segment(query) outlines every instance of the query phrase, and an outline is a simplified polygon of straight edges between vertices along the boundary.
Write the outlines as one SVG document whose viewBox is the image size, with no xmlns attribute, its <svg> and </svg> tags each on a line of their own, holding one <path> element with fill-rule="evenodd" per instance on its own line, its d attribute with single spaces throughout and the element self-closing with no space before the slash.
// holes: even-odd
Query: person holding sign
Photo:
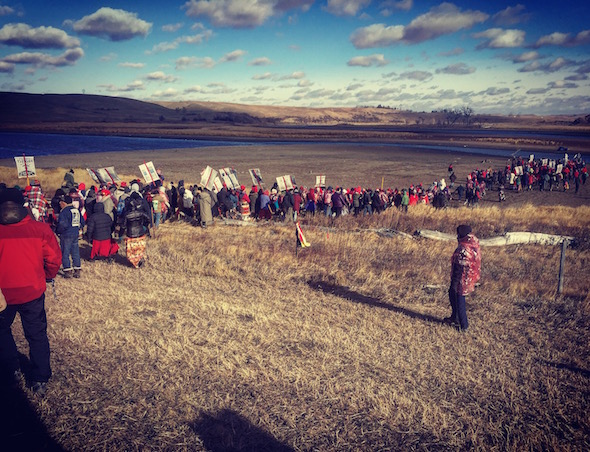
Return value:
<svg viewBox="0 0 590 452">
<path fill-rule="evenodd" d="M 34 221 L 24 206 L 24 198 L 17 188 L 7 188 L 0 191 L 0 299 L 6 303 L 5 309 L 0 309 L 0 371 L 3 382 L 17 383 L 21 378 L 18 350 L 10 329 L 17 313 L 19 313 L 25 336 L 29 344 L 31 368 L 28 376 L 33 392 L 41 396 L 45 394 L 47 383 L 51 377 L 50 356 L 50 348 L 47 333 L 47 323 L 45 309 L 45 297 L 46 281 L 54 278 L 59 271 L 61 260 L 61 252 L 55 236 L 47 224 Z"/>
</svg>

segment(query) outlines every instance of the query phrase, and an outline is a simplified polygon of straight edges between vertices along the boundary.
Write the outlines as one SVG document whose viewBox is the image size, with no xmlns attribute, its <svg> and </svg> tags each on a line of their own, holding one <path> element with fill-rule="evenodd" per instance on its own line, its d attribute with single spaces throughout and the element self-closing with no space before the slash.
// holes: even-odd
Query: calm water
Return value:
<svg viewBox="0 0 590 452">
<path fill-rule="evenodd" d="M 191 148 L 218 146 L 250 146 L 254 144 L 259 145 L 296 145 L 304 142 L 264 142 L 226 141 L 156 138 L 53 134 L 22 133 L 0 133 L 0 159 L 11 158 L 25 154 L 29 156 L 56 155 L 62 155 L 76 153 L 86 153 L 120 151 L 149 150 Z M 361 146 L 377 146 L 423 150 L 439 150 L 443 152 L 453 151 L 491 156 L 502 156 L 509 157 L 515 155 L 529 157 L 527 152 L 513 152 L 515 150 L 497 149 L 429 144 L 389 143 L 378 144 L 372 143 L 315 143 L 305 142 L 307 144 L 329 144 L 333 145 L 342 144 Z M 534 152 L 536 158 L 563 158 L 563 153 L 551 152 Z M 580 150 L 569 150 L 570 157 Z"/>
</svg>

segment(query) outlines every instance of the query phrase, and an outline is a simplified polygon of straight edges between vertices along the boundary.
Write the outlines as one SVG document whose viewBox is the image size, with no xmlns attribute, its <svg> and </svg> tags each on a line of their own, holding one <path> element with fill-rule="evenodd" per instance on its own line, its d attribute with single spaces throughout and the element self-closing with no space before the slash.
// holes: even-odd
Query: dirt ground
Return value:
<svg viewBox="0 0 590 452">
<path fill-rule="evenodd" d="M 252 185 L 248 169 L 259 168 L 267 185 L 271 185 L 277 176 L 293 175 L 298 185 L 314 186 L 316 175 L 326 174 L 326 185 L 350 187 L 357 186 L 369 187 L 401 188 L 420 183 L 426 186 L 448 176 L 447 167 L 452 163 L 459 183 L 463 183 L 468 173 L 477 168 L 502 168 L 508 163 L 506 158 L 441 150 L 425 151 L 388 145 L 320 144 L 280 145 L 266 145 L 255 144 L 248 146 L 238 146 L 183 149 L 72 154 L 57 156 L 39 156 L 34 159 L 38 168 L 70 167 L 77 168 L 114 166 L 119 174 L 141 176 L 138 165 L 146 161 L 153 161 L 155 166 L 163 171 L 166 181 L 192 183 L 200 181 L 200 172 L 208 165 L 214 168 L 232 167 L 237 170 L 239 182 L 247 186 Z M 507 201 L 503 206 L 524 204 L 577 206 L 590 204 L 590 181 L 575 195 L 573 186 L 568 192 L 541 192 L 537 190 L 520 193 L 507 192 Z M 482 204 L 498 204 L 497 191 L 492 191 L 482 200 Z M 14 163 L 11 159 L 0 160 L 0 166 L 14 167 Z M 456 200 L 451 205 L 461 205 Z"/>
</svg>

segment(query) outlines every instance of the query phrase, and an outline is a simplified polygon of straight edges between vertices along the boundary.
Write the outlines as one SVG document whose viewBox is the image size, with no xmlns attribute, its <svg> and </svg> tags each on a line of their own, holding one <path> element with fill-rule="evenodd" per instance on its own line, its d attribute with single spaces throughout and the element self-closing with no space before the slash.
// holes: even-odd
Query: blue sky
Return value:
<svg viewBox="0 0 590 452">
<path fill-rule="evenodd" d="M 127 97 L 150 101 L 211 101 L 268 105 L 319 107 L 380 105 L 423 112 L 469 105 L 477 113 L 528 114 L 590 114 L 590 8 L 584 1 L 457 1 L 451 2 L 408 0 L 265 0 L 118 1 L 110 3 L 92 1 L 0 0 L 0 90 L 33 93 L 80 93 Z"/>
</svg>

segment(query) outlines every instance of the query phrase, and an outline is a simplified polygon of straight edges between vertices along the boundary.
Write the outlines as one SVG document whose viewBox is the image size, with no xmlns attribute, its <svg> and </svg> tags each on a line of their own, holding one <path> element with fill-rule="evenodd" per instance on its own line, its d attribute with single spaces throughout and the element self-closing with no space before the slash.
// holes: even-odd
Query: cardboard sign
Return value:
<svg viewBox="0 0 590 452">
<path fill-rule="evenodd" d="M 218 175 L 214 180 L 213 183 L 213 190 L 215 193 L 219 193 L 219 191 L 223 188 L 223 184 L 220 179 Z"/>
<path fill-rule="evenodd" d="M 160 179 L 154 166 L 152 161 L 139 165 L 139 168 L 146 184 L 150 184 Z"/>
<path fill-rule="evenodd" d="M 326 176 L 324 175 L 319 175 L 317 176 L 316 177 L 316 183 L 315 187 L 320 187 L 324 188 L 326 186 L 325 184 L 325 180 Z"/>
<path fill-rule="evenodd" d="M 200 184 L 204 187 L 210 190 L 213 190 L 214 186 L 214 182 L 218 175 L 218 172 L 210 167 L 211 166 L 207 166 L 201 173 L 201 179 Z"/>
<path fill-rule="evenodd" d="M 295 184 L 293 177 L 289 175 L 285 175 L 285 176 L 278 177 L 276 178 L 278 186 L 279 191 L 286 191 L 294 188 Z"/>
<path fill-rule="evenodd" d="M 249 172 L 252 180 L 252 184 L 255 186 L 262 187 L 263 183 L 263 181 L 261 175 L 260 169 L 256 168 L 257 169 L 249 169 Z"/>
<path fill-rule="evenodd" d="M 219 170 L 219 174 L 221 178 L 225 184 L 228 188 L 236 189 L 240 188 L 237 177 L 237 171 L 232 168 L 223 168 Z"/>
<path fill-rule="evenodd" d="M 34 161 L 34 157 L 30 156 L 24 156 L 20 157 L 14 157 L 17 169 L 18 178 L 24 178 L 36 176 L 36 170 Z"/>
</svg>

